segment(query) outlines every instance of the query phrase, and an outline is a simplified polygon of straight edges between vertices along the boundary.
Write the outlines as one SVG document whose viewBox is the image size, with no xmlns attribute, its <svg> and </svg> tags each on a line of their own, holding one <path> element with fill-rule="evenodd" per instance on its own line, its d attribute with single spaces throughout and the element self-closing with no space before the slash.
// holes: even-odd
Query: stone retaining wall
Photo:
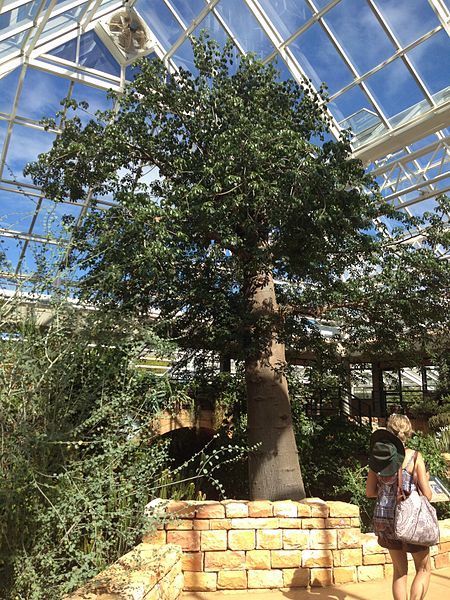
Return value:
<svg viewBox="0 0 450 600">
<path fill-rule="evenodd" d="M 392 566 L 388 552 L 379 546 L 373 534 L 361 534 L 358 506 L 332 500 L 327 502 L 314 498 L 298 502 L 287 501 L 271 502 L 267 501 L 179 502 L 170 501 L 165 507 L 166 521 L 158 530 L 146 536 L 144 541 L 160 544 L 169 543 L 179 545 L 183 552 L 182 560 L 186 591 L 235 590 L 323 586 L 391 577 Z M 433 569 L 450 566 L 450 520 L 441 523 L 441 543 L 431 549 Z"/>
<path fill-rule="evenodd" d="M 94 578 L 81 588 L 71 594 L 64 596 L 64 600 L 144 600 L 177 600 L 183 591 L 182 554 L 179 546 L 169 545 L 157 546 L 144 543 L 139 545 L 132 551 L 123 556 L 115 563 Z"/>
</svg>

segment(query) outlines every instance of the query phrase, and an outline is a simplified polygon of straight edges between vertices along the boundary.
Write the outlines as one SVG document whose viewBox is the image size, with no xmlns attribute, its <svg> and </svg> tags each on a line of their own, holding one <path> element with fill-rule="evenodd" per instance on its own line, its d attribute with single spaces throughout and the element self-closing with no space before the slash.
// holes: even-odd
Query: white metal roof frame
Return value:
<svg viewBox="0 0 450 600">
<path fill-rule="evenodd" d="M 333 107 L 335 103 L 357 91 L 364 97 L 367 127 L 354 132 L 354 154 L 373 170 L 387 199 L 405 211 L 417 211 L 438 195 L 450 191 L 450 73 L 447 82 L 448 88 L 438 92 L 431 89 L 415 65 L 414 52 L 425 52 L 428 43 L 442 35 L 450 35 L 450 11 L 445 0 L 417 0 L 424 11 L 426 5 L 433 10 L 435 17 L 430 26 L 402 44 L 391 23 L 382 0 L 359 0 L 362 14 L 371 18 L 385 37 L 387 47 L 392 47 L 392 53 L 363 71 L 358 67 L 341 34 L 335 31 L 333 20 L 339 10 L 343 11 L 348 0 L 304 0 L 298 3 L 308 16 L 297 30 L 287 33 L 278 27 L 267 11 L 269 0 L 239 0 L 274 49 L 261 58 L 267 62 L 277 59 L 299 83 L 309 78 L 311 66 L 305 62 L 296 44 L 319 27 L 335 52 L 334 60 L 339 60 L 352 77 L 331 94 L 329 108 L 334 136 L 339 134 L 341 128 L 352 121 L 351 115 L 344 115 L 344 121 Z M 149 9 L 155 2 L 167 10 L 180 32 L 169 46 L 165 46 L 152 23 L 146 22 L 156 40 L 154 51 L 172 71 L 177 68 L 180 50 L 207 19 L 213 19 L 233 41 L 239 53 L 244 51 L 246 45 L 226 10 L 228 0 L 206 0 L 202 3 L 182 0 L 132 0 L 128 3 L 116 0 L 0 0 L 0 79 L 19 69 L 14 97 L 9 111 L 0 111 L 0 217 L 2 213 L 2 193 L 19 195 L 33 202 L 33 216 L 25 230 L 2 224 L 0 238 L 18 240 L 21 244 L 20 252 L 8 278 L 26 279 L 25 259 L 31 243 L 70 245 L 70 240 L 51 238 L 35 230 L 45 200 L 39 190 L 19 177 L 9 165 L 12 135 L 16 127 L 24 127 L 31 131 L 44 131 L 38 120 L 20 112 L 19 107 L 28 70 L 38 70 L 67 82 L 69 96 L 77 83 L 99 90 L 121 90 L 126 80 L 126 69 L 121 65 L 117 74 L 82 64 L 80 48 L 82 37 L 92 31 L 99 20 L 124 6 Z M 394 115 L 386 113 L 373 90 L 372 80 L 398 61 L 423 99 Z M 54 54 L 55 49 L 76 40 L 75 60 L 70 60 Z M 194 17 L 187 23 L 182 13 L 183 5 L 189 4 Z M 80 206 L 77 221 L 81 222 L 89 207 L 88 201 Z M 288 15 L 296 4 L 293 0 L 283 0 Z M 112 202 L 100 199 L 100 205 L 106 208 Z"/>
</svg>

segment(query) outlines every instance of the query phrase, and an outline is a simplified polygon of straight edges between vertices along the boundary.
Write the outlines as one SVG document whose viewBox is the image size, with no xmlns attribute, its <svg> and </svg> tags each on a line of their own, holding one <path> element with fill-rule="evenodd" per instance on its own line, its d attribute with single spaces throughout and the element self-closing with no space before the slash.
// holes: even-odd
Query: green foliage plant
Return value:
<svg viewBox="0 0 450 600">
<path fill-rule="evenodd" d="M 158 333 L 175 339 L 182 348 L 221 353 L 244 362 L 245 370 L 249 445 L 261 444 L 249 461 L 251 497 L 273 499 L 302 498 L 305 493 L 298 461 L 285 370 L 285 348 L 341 353 L 352 350 L 406 352 L 448 332 L 449 307 L 442 296 L 450 281 L 450 262 L 436 259 L 436 249 L 449 247 L 450 234 L 442 218 L 449 206 L 446 198 L 438 199 L 436 212 L 423 218 L 410 217 L 383 202 L 372 178 L 353 155 L 347 132 L 333 142 L 325 89 L 315 92 L 308 83 L 281 79 L 274 64 L 264 64 L 249 54 L 236 60 L 231 41 L 222 48 L 204 33 L 193 41 L 195 72 L 182 69 L 170 76 L 160 60 L 140 60 L 134 81 L 120 94 L 113 94 L 114 109 L 103 112 L 84 126 L 78 115 L 68 119 L 69 109 L 87 106 L 68 97 L 63 106 L 64 129 L 51 150 L 25 170 L 50 199 L 85 202 L 86 198 L 112 195 L 117 204 L 107 211 L 93 210 L 75 234 L 75 249 L 85 271 L 83 297 L 102 306 L 118 306 L 134 315 L 158 314 Z M 338 321 L 342 336 L 325 343 L 316 320 Z M 154 167 L 158 173 L 150 183 L 144 176 Z M 421 248 L 413 244 L 420 225 Z"/>
<path fill-rule="evenodd" d="M 142 350 L 150 348 L 157 354 L 169 355 L 170 346 L 155 335 L 148 323 L 122 318 L 119 312 L 100 312 L 55 300 L 48 308 L 49 321 L 43 326 L 32 316 L 24 320 L 19 298 L 0 304 L 1 330 L 0 403 L 0 597 L 6 600 L 54 600 L 73 590 L 128 551 L 164 517 L 157 511 L 145 510 L 149 502 L 159 496 L 197 498 L 205 480 L 221 493 L 220 468 L 248 455 L 250 448 L 234 444 L 207 449 L 177 468 L 172 465 L 167 441 L 155 438 L 151 424 L 166 406 L 175 406 L 174 399 L 185 401 L 187 396 L 180 384 L 170 382 L 138 367 Z M 191 468 L 188 482 L 184 473 Z"/>
<path fill-rule="evenodd" d="M 428 422 L 431 429 L 435 434 L 436 440 L 439 447 L 442 452 L 450 452 L 450 412 L 443 412 L 438 414 L 431 417 Z"/>
</svg>

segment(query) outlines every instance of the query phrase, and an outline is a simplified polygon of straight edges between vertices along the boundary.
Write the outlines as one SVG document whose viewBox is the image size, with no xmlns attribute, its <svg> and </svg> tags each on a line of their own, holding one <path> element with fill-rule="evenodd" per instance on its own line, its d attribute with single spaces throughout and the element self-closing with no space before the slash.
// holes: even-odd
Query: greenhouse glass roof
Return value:
<svg viewBox="0 0 450 600">
<path fill-rule="evenodd" d="M 24 166 L 50 147 L 58 131 L 45 131 L 38 121 L 44 116 L 53 116 L 60 108 L 60 100 L 68 95 L 89 102 L 89 113 L 107 106 L 107 89 L 120 90 L 129 76 L 129 64 L 136 55 L 159 56 L 172 71 L 182 66 L 194 71 L 189 36 L 205 29 L 221 43 L 230 36 L 239 52 L 253 51 L 266 62 L 276 59 L 282 76 L 311 80 L 316 89 L 325 81 L 328 87 L 333 133 L 337 136 L 341 129 L 351 129 L 354 153 L 375 173 L 386 199 L 411 214 L 421 214 L 435 205 L 437 195 L 450 191 L 450 8 L 447 0 L 132 0 L 125 2 L 110 0 L 0 0 L 0 246 L 8 260 L 0 275 L 0 288 L 14 290 L 19 282 L 26 292 L 37 277 L 42 256 L 54 261 L 56 278 L 70 241 L 61 223 L 61 216 L 71 214 L 80 223 L 89 209 L 88 204 L 57 203 L 45 197 L 23 173 Z"/>
</svg>

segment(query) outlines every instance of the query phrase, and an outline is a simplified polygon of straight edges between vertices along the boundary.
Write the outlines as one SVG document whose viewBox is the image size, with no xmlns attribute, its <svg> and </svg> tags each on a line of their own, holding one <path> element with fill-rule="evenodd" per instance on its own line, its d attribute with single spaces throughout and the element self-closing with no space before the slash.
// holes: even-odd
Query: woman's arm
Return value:
<svg viewBox="0 0 450 600">
<path fill-rule="evenodd" d="M 423 458 L 420 451 L 417 456 L 415 469 L 417 476 L 417 483 L 423 495 L 429 500 L 431 499 L 432 495 L 432 491 L 429 484 L 428 477 L 425 466 Z"/>
<path fill-rule="evenodd" d="M 377 476 L 375 472 L 370 469 L 369 470 L 369 471 L 366 482 L 366 496 L 369 498 L 373 498 L 377 497 L 378 493 L 377 484 Z"/>
</svg>

